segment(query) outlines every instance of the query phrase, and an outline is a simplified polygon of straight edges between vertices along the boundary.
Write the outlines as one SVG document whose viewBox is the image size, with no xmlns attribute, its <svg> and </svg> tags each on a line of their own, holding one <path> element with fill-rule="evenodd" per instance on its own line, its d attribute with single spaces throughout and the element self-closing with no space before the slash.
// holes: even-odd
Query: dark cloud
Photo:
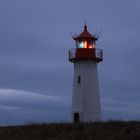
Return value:
<svg viewBox="0 0 140 140">
<path fill-rule="evenodd" d="M 61 0 L 58 2 L 54 0 L 41 1 L 35 0 L 14 1 L 8 0 L 1 0 L 0 3 L 0 112 L 2 112 L 0 116 L 0 124 L 8 124 L 23 123 L 35 121 L 64 121 L 70 120 L 71 97 L 72 89 L 73 67 L 68 61 L 67 55 L 69 49 L 74 47 L 74 41 L 72 40 L 71 33 L 79 33 L 82 29 L 86 19 L 90 33 L 102 31 L 97 47 L 104 49 L 104 62 L 99 65 L 99 76 L 101 97 L 102 105 L 103 119 L 139 119 L 139 91 L 140 78 L 138 72 L 140 71 L 139 60 L 140 59 L 139 54 L 140 50 L 139 46 L 140 42 L 139 37 L 140 24 L 139 15 L 139 0 L 120 0 L 116 1 L 108 0 L 104 1 L 100 0 L 85 0 L 69 1 Z"/>
</svg>

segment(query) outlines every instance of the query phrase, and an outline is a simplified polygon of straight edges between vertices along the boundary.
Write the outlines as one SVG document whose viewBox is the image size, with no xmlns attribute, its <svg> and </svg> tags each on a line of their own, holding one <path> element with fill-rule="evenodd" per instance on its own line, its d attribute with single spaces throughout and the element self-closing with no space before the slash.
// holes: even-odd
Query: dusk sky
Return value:
<svg viewBox="0 0 140 140">
<path fill-rule="evenodd" d="M 84 24 L 86 19 L 89 32 L 93 33 L 99 33 L 101 30 L 101 34 L 96 47 L 104 50 L 104 61 L 98 65 L 98 69 L 102 112 L 102 119 L 105 120 L 111 119 L 134 120 L 140 120 L 140 53 L 140 0 L 58 0 L 0 0 L 0 125 L 22 124 L 36 122 L 65 122 L 71 120 L 71 101 L 72 93 L 73 71 L 73 65 L 68 60 L 68 50 L 75 47 L 75 45 L 71 34 L 79 34 L 83 29 Z"/>
</svg>

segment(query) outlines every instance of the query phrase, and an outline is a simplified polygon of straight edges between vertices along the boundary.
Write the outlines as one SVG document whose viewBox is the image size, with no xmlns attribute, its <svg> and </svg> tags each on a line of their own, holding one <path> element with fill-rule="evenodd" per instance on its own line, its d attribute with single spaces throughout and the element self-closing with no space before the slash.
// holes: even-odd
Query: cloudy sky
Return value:
<svg viewBox="0 0 140 140">
<path fill-rule="evenodd" d="M 140 120 L 140 61 L 140 38 L 140 1 L 138 0 L 58 0 L 1 0 L 0 3 L 0 125 L 29 123 L 34 122 L 55 122 L 70 121 L 73 71 L 73 66 L 67 59 L 68 50 L 74 47 L 74 41 L 72 40 L 71 33 L 76 34 L 82 31 L 85 20 L 87 21 L 89 31 L 93 33 L 101 31 L 100 39 L 97 43 L 97 47 L 104 49 L 104 62 L 100 63 L 98 67 L 100 86 L 100 91 L 102 110 L 102 118 L 107 119 Z"/>
</svg>

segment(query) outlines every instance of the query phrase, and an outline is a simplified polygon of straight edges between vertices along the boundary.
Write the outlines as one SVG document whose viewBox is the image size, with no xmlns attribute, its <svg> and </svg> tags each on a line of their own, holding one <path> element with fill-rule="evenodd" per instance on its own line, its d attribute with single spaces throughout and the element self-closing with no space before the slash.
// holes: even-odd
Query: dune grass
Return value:
<svg viewBox="0 0 140 140">
<path fill-rule="evenodd" d="M 127 122 L 119 121 L 107 121 L 109 122 L 105 122 L 85 123 L 74 124 L 72 123 L 46 124 L 31 124 L 20 126 L 10 126 L 0 127 L 0 140 L 140 140 L 140 122 L 138 121 L 131 121 Z"/>
</svg>

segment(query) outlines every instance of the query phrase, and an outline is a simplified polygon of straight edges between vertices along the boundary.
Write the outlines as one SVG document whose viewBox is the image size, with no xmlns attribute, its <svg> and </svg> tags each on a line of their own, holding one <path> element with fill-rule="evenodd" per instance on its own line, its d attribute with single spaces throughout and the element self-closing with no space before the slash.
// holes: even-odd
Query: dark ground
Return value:
<svg viewBox="0 0 140 140">
<path fill-rule="evenodd" d="M 140 140 L 140 122 L 136 121 L 125 122 L 121 121 L 110 121 L 108 122 L 102 122 L 88 123 L 84 123 L 74 124 L 70 123 L 50 124 L 32 124 L 21 126 L 10 126 L 0 127 L 0 140 Z"/>
</svg>

